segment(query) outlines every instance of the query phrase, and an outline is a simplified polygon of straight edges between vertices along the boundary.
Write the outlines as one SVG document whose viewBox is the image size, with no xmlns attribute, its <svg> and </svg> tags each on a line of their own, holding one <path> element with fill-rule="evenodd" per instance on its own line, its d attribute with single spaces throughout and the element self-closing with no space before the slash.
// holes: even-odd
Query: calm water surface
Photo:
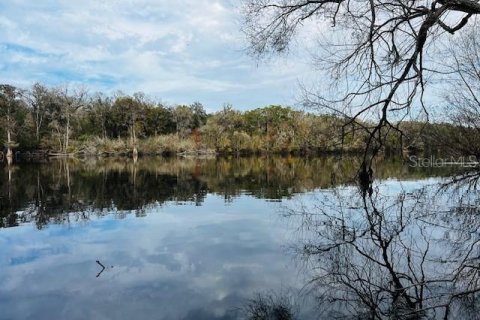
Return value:
<svg viewBox="0 0 480 320">
<path fill-rule="evenodd" d="M 352 158 L 340 159 L 331 157 L 309 159 L 291 158 L 187 159 L 142 158 L 136 164 L 127 159 L 109 159 L 52 160 L 41 164 L 25 163 L 10 167 L 0 167 L 0 319 L 242 319 L 242 305 L 260 292 L 303 292 L 309 276 L 304 266 L 291 249 L 298 236 L 299 225 L 281 214 L 301 201 L 307 201 L 336 187 L 351 185 L 359 161 Z M 395 161 L 384 161 L 377 166 L 377 177 L 389 183 L 389 191 L 401 186 L 400 180 L 415 185 L 446 172 L 410 168 Z M 310 308 L 302 308 L 303 318 L 313 317 Z"/>
</svg>

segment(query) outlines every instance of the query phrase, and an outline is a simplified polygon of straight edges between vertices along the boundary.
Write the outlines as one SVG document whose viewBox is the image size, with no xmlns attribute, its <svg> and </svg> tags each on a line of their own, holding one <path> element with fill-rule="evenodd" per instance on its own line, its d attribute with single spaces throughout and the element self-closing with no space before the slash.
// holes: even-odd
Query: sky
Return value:
<svg viewBox="0 0 480 320">
<path fill-rule="evenodd" d="M 273 104 L 294 105 L 297 100 L 298 84 L 310 76 L 309 60 L 299 53 L 291 53 L 289 57 L 281 57 L 259 62 L 246 54 L 247 43 L 240 29 L 241 16 L 238 6 L 240 0 L 28 0 L 10 0 L 0 2 L 0 82 L 26 88 L 38 81 L 50 86 L 69 85 L 80 85 L 92 92 L 114 93 L 119 90 L 129 94 L 139 91 L 146 93 L 150 97 L 171 104 L 187 104 L 198 100 L 211 112 L 221 109 L 225 103 L 231 104 L 236 108 L 242 110 Z"/>
</svg>

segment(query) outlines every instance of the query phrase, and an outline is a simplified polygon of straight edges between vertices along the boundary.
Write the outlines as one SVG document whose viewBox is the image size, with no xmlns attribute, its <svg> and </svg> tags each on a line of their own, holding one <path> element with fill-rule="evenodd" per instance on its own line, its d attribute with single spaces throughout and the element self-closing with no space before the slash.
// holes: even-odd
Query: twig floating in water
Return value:
<svg viewBox="0 0 480 320">
<path fill-rule="evenodd" d="M 102 274 L 106 267 L 98 260 L 96 260 L 96 263 L 102 267 L 102 269 L 96 276 L 97 278 Z"/>
</svg>

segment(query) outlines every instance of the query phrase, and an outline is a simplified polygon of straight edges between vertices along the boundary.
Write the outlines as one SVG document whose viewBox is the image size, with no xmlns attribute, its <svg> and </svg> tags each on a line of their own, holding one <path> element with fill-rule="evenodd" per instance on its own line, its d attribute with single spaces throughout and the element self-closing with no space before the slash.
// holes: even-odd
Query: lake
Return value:
<svg viewBox="0 0 480 320">
<path fill-rule="evenodd" d="M 361 161 L 353 157 L 262 157 L 199 159 L 197 158 L 141 158 L 136 162 L 126 158 L 53 159 L 41 162 L 26 162 L 0 168 L 0 319 L 247 319 L 261 296 L 267 302 L 279 299 L 293 308 L 299 319 L 326 319 L 346 313 L 358 316 L 377 313 L 381 319 L 387 309 L 393 313 L 419 309 L 425 317 L 442 317 L 446 313 L 476 317 L 476 302 L 465 302 L 461 299 L 475 297 L 479 270 L 474 267 L 480 253 L 477 215 L 478 198 L 469 185 L 456 183 L 454 189 L 443 185 L 456 172 L 456 168 L 414 168 L 397 160 L 379 160 L 375 167 L 376 182 L 373 196 L 359 191 L 355 184 L 355 173 Z M 359 289 L 369 287 L 368 299 L 358 302 Z M 338 261 L 340 245 L 354 245 L 353 251 L 341 250 L 343 261 Z M 458 276 L 458 280 L 444 281 L 446 274 Z M 357 288 L 348 282 L 363 283 Z M 310 281 L 321 274 L 321 281 Z M 446 230 L 447 226 L 456 226 L 454 230 Z M 448 251 L 448 259 L 441 256 Z"/>
</svg>

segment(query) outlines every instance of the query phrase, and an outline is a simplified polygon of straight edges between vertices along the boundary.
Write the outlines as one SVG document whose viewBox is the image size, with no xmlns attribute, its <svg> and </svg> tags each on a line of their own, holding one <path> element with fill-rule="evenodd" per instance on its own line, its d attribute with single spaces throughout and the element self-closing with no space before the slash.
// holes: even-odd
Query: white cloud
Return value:
<svg viewBox="0 0 480 320">
<path fill-rule="evenodd" d="M 67 1 L 53 0 L 42 1 L 12 0 L 0 5 L 0 71 L 0 81 L 23 85 L 39 81 L 54 85 L 67 82 L 84 84 L 92 90 L 115 91 L 119 89 L 127 92 L 140 91 L 172 102 L 185 103 L 200 100 L 212 109 L 220 107 L 223 101 L 251 107 L 272 103 L 292 103 L 294 80 L 306 74 L 308 67 L 297 62 L 305 59 L 294 59 L 294 63 L 269 64 L 259 67 L 242 52 L 245 45 L 237 23 L 239 17 L 236 8 L 227 0 L 136 0 L 71 0 Z"/>
</svg>

